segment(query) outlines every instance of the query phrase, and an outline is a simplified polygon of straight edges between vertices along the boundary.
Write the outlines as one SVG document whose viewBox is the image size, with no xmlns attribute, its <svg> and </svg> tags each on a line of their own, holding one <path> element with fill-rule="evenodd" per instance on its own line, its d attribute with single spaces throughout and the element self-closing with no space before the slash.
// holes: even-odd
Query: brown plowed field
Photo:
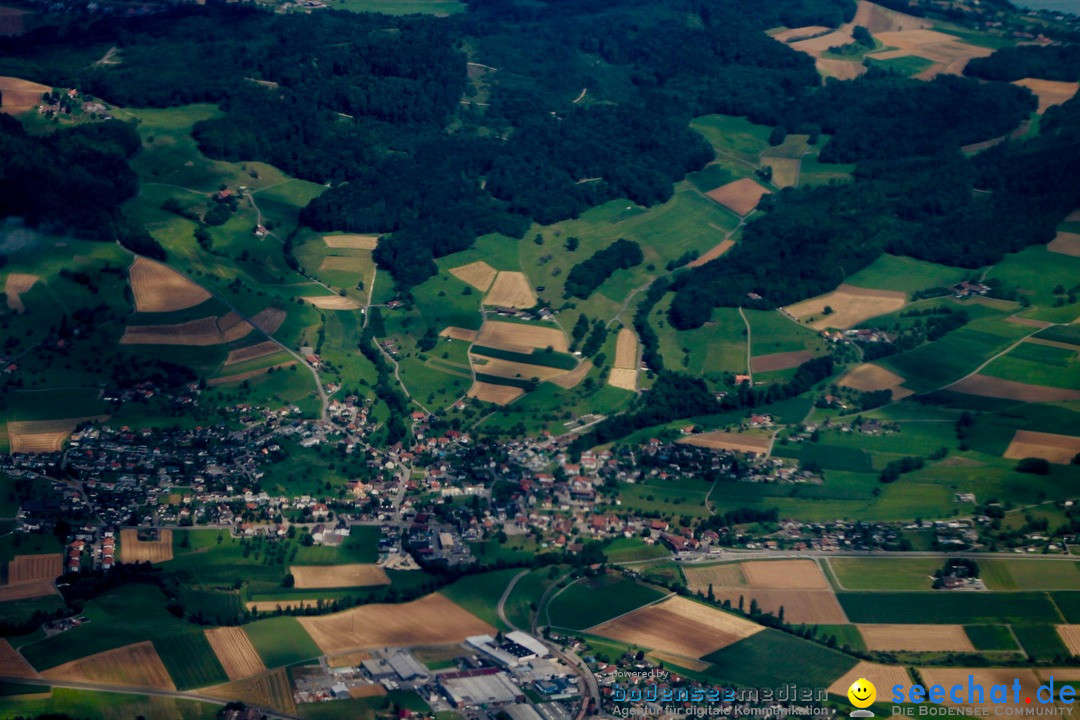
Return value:
<svg viewBox="0 0 1080 720">
<path fill-rule="evenodd" d="M 374 564 L 343 564 L 326 566 L 291 566 L 289 572 L 293 574 L 296 588 L 338 588 L 383 585 L 390 584 L 390 580 L 382 568 Z"/>
<path fill-rule="evenodd" d="M 1080 83 L 1055 81 L 1031 78 L 1026 78 L 1012 82 L 1012 84 L 1026 88 L 1036 95 L 1039 101 L 1037 113 L 1042 114 L 1051 106 L 1060 105 L 1075 96 L 1080 88 Z"/>
<path fill-rule="evenodd" d="M 1027 318 L 1025 318 L 1014 315 L 1005 318 L 1005 322 L 1007 322 L 1019 325 L 1038 328 L 1042 328 L 1051 327 L 1054 323 Z"/>
<path fill-rule="evenodd" d="M 484 261 L 479 261 L 456 267 L 449 270 L 449 273 L 477 289 L 483 292 L 487 291 L 496 278 L 497 271 Z"/>
<path fill-rule="evenodd" d="M 260 330 L 266 334 L 271 335 L 279 329 L 286 318 L 286 311 L 276 308 L 269 307 L 262 310 L 255 315 L 251 317 L 251 323 Z"/>
<path fill-rule="evenodd" d="M 218 345 L 239 340 L 254 330 L 253 326 L 242 319 L 238 314 L 231 312 L 219 318 L 208 317 L 183 323 L 163 325 L 128 325 L 120 341 L 121 344 L 142 344 L 204 346 Z"/>
<path fill-rule="evenodd" d="M 466 611 L 442 595 L 432 594 L 412 602 L 400 604 L 369 604 L 331 615 L 298 618 L 300 623 L 324 653 L 333 654 L 362 649 L 381 647 L 406 647 L 423 644 L 445 644 L 462 642 L 468 636 L 482 634 L 495 634 L 495 629 Z"/>
<path fill-rule="evenodd" d="M 854 368 L 839 381 L 838 385 L 866 392 L 888 389 L 892 391 L 894 401 L 911 395 L 915 392 L 902 386 L 904 378 L 886 369 L 876 365 L 865 363 Z"/>
<path fill-rule="evenodd" d="M 204 630 L 207 639 L 230 680 L 236 680 L 248 677 L 266 671 L 266 668 L 247 635 L 241 627 L 221 627 Z"/>
<path fill-rule="evenodd" d="M 751 358 L 751 368 L 753 372 L 758 373 L 783 370 L 796 367 L 813 358 L 813 353 L 804 350 L 755 356 Z"/>
<path fill-rule="evenodd" d="M 852 80 L 857 78 L 866 72 L 867 68 L 859 62 L 855 62 L 829 58 L 817 58 L 815 62 L 816 67 L 820 75 L 824 77 L 832 77 L 841 80 Z"/>
<path fill-rule="evenodd" d="M 589 633 L 607 637 L 630 644 L 693 658 L 698 658 L 739 641 L 762 630 L 762 626 L 740 617 L 685 598 L 675 596 L 589 629 Z"/>
<path fill-rule="evenodd" d="M 1080 655 L 1080 625 L 1057 625 L 1057 632 L 1069 651 L 1070 655 Z M 1075 671 L 1080 675 L 1080 670 Z"/>
<path fill-rule="evenodd" d="M 151 642 L 146 641 L 89 656 L 63 664 L 42 672 L 43 677 L 57 681 L 98 683 L 100 684 L 155 688 L 176 691 L 175 685 Z"/>
<path fill-rule="evenodd" d="M 521 272 L 504 272 L 499 272 L 484 301 L 486 305 L 501 307 L 510 307 L 520 309 L 526 309 L 534 307 L 537 302 L 537 298 L 529 283 L 527 276 Z"/>
<path fill-rule="evenodd" d="M 0 603 L 4 602 L 29 599 L 48 596 L 57 592 L 52 579 L 44 580 L 44 579 L 11 585 L 0 586 Z"/>
<path fill-rule="evenodd" d="M 21 313 L 25 311 L 25 306 L 21 299 L 21 295 L 29 290 L 40 278 L 36 275 L 20 273 L 10 273 L 6 278 L 4 291 L 6 296 L 7 304 L 11 309 Z"/>
<path fill-rule="evenodd" d="M 201 694 L 228 700 L 235 700 L 266 708 L 271 708 L 294 716 L 297 711 L 290 682 L 286 670 L 281 668 L 256 677 L 199 690 Z"/>
<path fill-rule="evenodd" d="M 714 449 L 724 449 L 742 452 L 768 453 L 770 448 L 770 442 L 768 438 L 736 433 L 731 433 L 720 431 L 714 431 L 692 435 L 682 438 L 677 442 L 700 447 Z"/>
<path fill-rule="evenodd" d="M 218 328 L 225 342 L 232 342 L 243 338 L 253 330 L 253 326 L 245 321 L 238 313 L 231 311 L 217 320 Z"/>
<path fill-rule="evenodd" d="M 771 192 L 748 177 L 732 182 L 706 193 L 709 198 L 740 216 L 745 216 L 753 211 L 763 196 Z"/>
<path fill-rule="evenodd" d="M 378 235 L 373 235 L 347 234 L 343 235 L 323 236 L 326 246 L 329 248 L 373 250 L 377 247 L 378 241 Z"/>
<path fill-rule="evenodd" d="M 7 640 L 0 638 L 0 675 L 4 676 L 20 678 L 39 678 L 40 676 L 26 660 L 11 646 Z"/>
<path fill-rule="evenodd" d="M 1080 234 L 1058 231 L 1054 240 L 1047 244 L 1048 251 L 1080 258 Z"/>
<path fill-rule="evenodd" d="M 742 564 L 742 570 L 751 587 L 758 589 L 830 589 L 831 587 L 817 563 L 808 559 L 793 559 L 795 560 L 751 561 Z"/>
<path fill-rule="evenodd" d="M 470 355 L 470 360 L 476 372 L 497 377 L 528 380 L 534 378 L 543 382 L 566 374 L 567 370 L 545 366 L 528 364 L 482 355 Z"/>
<path fill-rule="evenodd" d="M 590 360 L 585 360 L 579 363 L 578 367 L 566 374 L 551 380 L 552 383 L 565 389 L 572 389 L 578 385 L 587 375 L 593 366 Z"/>
<path fill-rule="evenodd" d="M 1021 688 L 1019 696 L 1020 700 L 1019 707 L 1031 708 L 1024 703 L 1024 698 L 1033 698 L 1040 683 L 1034 671 L 1027 668 L 936 668 L 918 668 L 926 687 L 941 685 L 947 688 L 953 685 L 961 685 L 964 689 L 964 708 L 994 706 L 993 714 L 1000 712 L 996 708 L 1009 706 L 1018 707 L 1012 702 L 1013 695 L 1012 688 L 1016 679 L 1020 680 Z M 966 691 L 969 681 L 969 676 L 973 676 L 972 682 L 977 685 L 982 685 L 985 690 L 981 703 L 968 700 Z M 1006 685 L 1009 689 L 1006 703 L 996 703 L 991 699 L 989 691 L 993 685 Z M 946 693 L 945 701 L 946 705 L 956 705 Z"/>
<path fill-rule="evenodd" d="M 687 566 L 682 568 L 688 584 L 689 589 L 693 592 L 707 592 L 709 586 L 713 584 L 714 588 L 729 588 L 750 587 L 740 563 L 730 563 L 728 564 L 701 567 Z"/>
<path fill-rule="evenodd" d="M 724 255 L 736 243 L 729 239 L 725 239 L 705 253 L 696 259 L 688 263 L 687 267 L 694 268 L 699 267 Z"/>
<path fill-rule="evenodd" d="M 1058 464 L 1070 464 L 1075 456 L 1080 452 L 1080 437 L 1067 435 L 1017 430 L 1002 457 L 1013 459 L 1019 459 L 1032 457 L 1043 458 L 1050 462 Z"/>
<path fill-rule="evenodd" d="M 52 581 L 63 574 L 63 556 L 58 553 L 39 555 L 17 555 L 8 564 L 8 584 L 12 585 L 22 583 L 44 580 Z"/>
<path fill-rule="evenodd" d="M 448 326 L 441 331 L 440 335 L 450 338 L 454 340 L 459 340 L 472 343 L 477 339 L 478 331 L 452 326 Z"/>
<path fill-rule="evenodd" d="M 42 95 L 46 92 L 52 92 L 51 87 L 18 78 L 6 76 L 0 76 L 0 112 L 11 115 L 18 114 L 31 110 L 41 103 Z"/>
<path fill-rule="evenodd" d="M 847 329 L 870 318 L 899 310 L 907 303 L 904 292 L 867 289 L 844 284 L 833 292 L 796 303 L 784 309 L 796 319 L 813 318 L 809 324 L 811 328 L 820 330 L 830 327 Z M 824 316 L 824 307 L 832 307 L 833 313 Z"/>
<path fill-rule="evenodd" d="M 7 426 L 11 453 L 55 452 L 62 449 L 63 443 L 75 428 L 83 422 L 107 419 L 107 415 L 40 421 L 19 421 L 9 422 Z"/>
<path fill-rule="evenodd" d="M 309 297 L 303 298 L 317 308 L 329 310 L 355 310 L 361 307 L 359 303 L 351 299 L 337 295 L 331 295 L 327 296 L 321 296 Z"/>
<path fill-rule="evenodd" d="M 160 531 L 159 541 L 139 541 L 137 529 L 123 529 L 120 536 L 119 555 L 121 562 L 127 563 L 148 562 L 155 563 L 168 561 L 173 559 L 172 539 L 172 530 L 166 529 Z"/>
<path fill-rule="evenodd" d="M 557 328 L 547 326 L 496 321 L 486 321 L 482 327 L 476 341 L 482 345 L 517 352 L 528 353 L 535 349 L 543 349 L 550 346 L 557 352 L 568 352 L 568 345 L 565 335 Z"/>
<path fill-rule="evenodd" d="M 886 691 L 896 685 L 901 685 L 906 689 L 911 686 L 912 681 L 905 667 L 884 665 L 867 661 L 860 661 L 856 666 L 832 683 L 828 690 L 830 694 L 846 696 L 848 689 L 852 683 L 861 678 L 869 680 L 878 689 L 879 697 L 883 698 L 887 696 Z"/>
<path fill-rule="evenodd" d="M 287 362 L 277 364 L 267 367 L 230 375 L 217 377 L 207 380 L 207 384 L 213 386 L 243 381 L 258 376 L 266 375 L 270 369 L 276 370 L 296 365 L 298 361 L 292 360 Z"/>
<path fill-rule="evenodd" d="M 228 366 L 245 362 L 270 355 L 281 351 L 281 347 L 272 341 L 264 341 L 264 342 L 230 351 L 223 365 Z"/>
<path fill-rule="evenodd" d="M 863 638 L 868 650 L 878 651 L 973 652 L 975 650 L 962 625 L 906 624 L 859 624 L 858 629 Z"/>
<path fill-rule="evenodd" d="M 508 404 L 525 394 L 524 390 L 517 387 L 498 385 L 478 381 L 474 382 L 467 394 L 468 396 L 482 401 L 502 405 Z"/>
<path fill-rule="evenodd" d="M 946 389 L 956 392 L 981 396 L 1014 400 L 1032 403 L 1080 399 L 1080 391 L 1027 384 L 978 374 L 963 378 Z"/>
<path fill-rule="evenodd" d="M 132 290 L 137 312 L 167 312 L 184 309 L 200 304 L 211 297 L 210 293 L 179 273 L 162 264 L 143 257 L 136 257 L 129 271 Z"/>
</svg>

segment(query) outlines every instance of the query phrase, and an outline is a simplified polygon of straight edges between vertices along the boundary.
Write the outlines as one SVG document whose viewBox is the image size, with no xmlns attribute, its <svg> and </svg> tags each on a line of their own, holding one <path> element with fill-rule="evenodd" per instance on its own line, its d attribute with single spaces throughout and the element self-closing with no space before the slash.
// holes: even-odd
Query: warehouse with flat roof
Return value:
<svg viewBox="0 0 1080 720">
<path fill-rule="evenodd" d="M 485 705 L 503 705 L 525 701 L 525 696 L 522 690 L 515 685 L 504 672 L 496 668 L 482 668 L 438 675 L 438 687 L 445 697 L 457 708 Z"/>
</svg>

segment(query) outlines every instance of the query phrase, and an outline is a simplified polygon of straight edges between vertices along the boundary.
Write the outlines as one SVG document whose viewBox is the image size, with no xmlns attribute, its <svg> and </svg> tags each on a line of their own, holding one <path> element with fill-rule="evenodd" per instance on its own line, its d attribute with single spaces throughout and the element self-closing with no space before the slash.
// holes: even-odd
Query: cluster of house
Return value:
<svg viewBox="0 0 1080 720">
<path fill-rule="evenodd" d="M 84 526 L 75 532 L 74 536 L 69 540 L 66 549 L 65 571 L 69 573 L 77 573 L 84 569 L 95 569 L 108 570 L 112 568 L 116 561 L 116 544 L 115 533 L 110 527 L 99 531 L 95 526 Z"/>
<path fill-rule="evenodd" d="M 856 328 L 844 330 L 822 330 L 820 336 L 831 342 L 840 344 L 853 342 L 862 343 L 892 343 L 896 336 L 878 328 Z"/>
<path fill-rule="evenodd" d="M 113 118 L 107 106 L 98 101 L 87 98 L 75 88 L 60 92 L 44 93 L 42 101 L 37 107 L 37 113 L 50 118 L 60 114 L 70 115 L 76 112 L 89 116 L 97 120 L 108 120 Z"/>
</svg>

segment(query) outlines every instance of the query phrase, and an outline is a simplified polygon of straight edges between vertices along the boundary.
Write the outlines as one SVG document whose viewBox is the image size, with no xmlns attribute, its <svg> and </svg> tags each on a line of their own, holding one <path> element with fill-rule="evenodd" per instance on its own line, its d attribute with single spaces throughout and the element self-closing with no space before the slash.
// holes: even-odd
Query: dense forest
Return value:
<svg viewBox="0 0 1080 720">
<path fill-rule="evenodd" d="M 621 238 L 573 267 L 568 274 L 565 283 L 565 296 L 586 298 L 617 270 L 633 267 L 641 263 L 644 259 L 642 251 L 638 243 Z"/>
<path fill-rule="evenodd" d="M 1080 80 L 1080 46 L 1072 45 L 1059 45 L 1041 46 L 1030 45 L 1002 49 L 985 58 L 973 58 L 964 69 L 965 75 L 988 80 L 1010 82 L 1029 77 L 1056 81 L 1075 82 Z"/>
</svg>

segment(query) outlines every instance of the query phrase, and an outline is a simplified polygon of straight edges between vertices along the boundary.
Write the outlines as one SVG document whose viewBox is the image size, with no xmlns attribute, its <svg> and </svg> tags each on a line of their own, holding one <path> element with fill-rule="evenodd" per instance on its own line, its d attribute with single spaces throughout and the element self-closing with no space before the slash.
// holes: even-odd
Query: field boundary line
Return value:
<svg viewBox="0 0 1080 720">
<path fill-rule="evenodd" d="M 606 620 L 580 632 L 586 632 L 600 626 L 610 623 L 644 609 L 660 603 L 678 594 L 674 592 L 669 592 L 668 594 L 656 600 L 650 602 L 631 610 Z"/>
</svg>

